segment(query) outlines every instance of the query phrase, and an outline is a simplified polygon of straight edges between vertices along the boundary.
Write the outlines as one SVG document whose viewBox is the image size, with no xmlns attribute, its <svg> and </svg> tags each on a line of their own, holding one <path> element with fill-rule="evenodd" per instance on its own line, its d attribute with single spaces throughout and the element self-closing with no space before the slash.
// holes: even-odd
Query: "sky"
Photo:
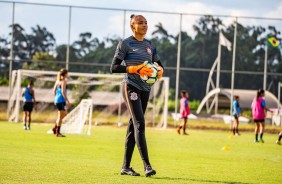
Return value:
<svg viewBox="0 0 282 184">
<path fill-rule="evenodd" d="M 138 10 L 136 11 L 126 11 L 125 18 L 125 30 L 124 27 L 124 11 L 101 10 L 82 8 L 71 8 L 71 27 L 70 38 L 71 42 L 77 39 L 80 33 L 88 31 L 92 33 L 94 37 L 101 39 L 117 36 L 118 37 L 126 37 L 131 35 L 131 31 L 129 27 L 129 18 L 132 13 L 144 15 L 148 21 L 149 29 L 147 34 L 148 38 L 155 29 L 155 25 L 161 22 L 169 34 L 176 35 L 180 28 L 180 16 L 177 14 L 164 14 L 143 12 L 140 10 L 177 13 L 205 14 L 239 16 L 278 18 L 282 18 L 282 0 L 197 0 L 113 0 L 40 0 L 17 0 L 17 2 L 34 3 L 40 3 L 58 5 L 69 5 L 87 7 L 113 8 L 116 9 Z M 23 26 L 27 33 L 31 33 L 31 27 L 35 27 L 36 25 L 45 26 L 48 30 L 54 34 L 58 44 L 67 43 L 68 39 L 69 7 L 40 6 L 36 5 L 16 4 L 15 11 L 15 22 Z M 13 2 L 8 0 L 0 0 L 0 37 L 8 37 L 10 31 L 9 26 L 12 20 L 12 4 L 2 2 Z M 261 25 L 266 27 L 270 25 L 274 25 L 282 32 L 282 21 L 272 20 L 251 19 L 239 18 L 239 22 L 244 25 Z M 193 26 L 199 18 L 199 16 L 189 16 L 185 15 L 182 19 L 182 30 L 187 32 L 192 36 L 196 34 L 193 30 Z M 234 22 L 234 18 L 226 18 L 222 17 L 223 23 L 227 26 Z"/>
</svg>

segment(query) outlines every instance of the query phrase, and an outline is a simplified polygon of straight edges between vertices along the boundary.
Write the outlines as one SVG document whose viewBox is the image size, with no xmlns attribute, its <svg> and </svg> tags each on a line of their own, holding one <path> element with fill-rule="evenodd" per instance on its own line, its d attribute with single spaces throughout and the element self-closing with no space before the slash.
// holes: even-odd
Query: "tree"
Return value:
<svg viewBox="0 0 282 184">
<path fill-rule="evenodd" d="M 36 25 L 36 27 L 31 27 L 32 33 L 27 35 L 28 44 L 27 49 L 29 54 L 29 58 L 33 57 L 34 56 L 36 52 L 54 52 L 56 43 L 56 41 L 52 33 L 48 31 L 45 27 L 41 27 L 38 25 Z"/>
<path fill-rule="evenodd" d="M 155 24 L 156 30 L 152 32 L 152 35 L 154 35 L 154 37 L 160 41 L 167 41 L 171 38 L 174 39 L 174 37 L 172 35 L 168 34 L 167 30 L 165 30 L 162 24 L 162 23 L 159 22 L 156 26 Z"/>
<path fill-rule="evenodd" d="M 67 49 L 67 45 L 63 44 L 56 47 L 56 57 L 55 57 L 57 61 L 66 61 Z M 75 62 L 79 59 L 77 57 L 75 47 L 74 49 L 72 45 L 70 45 L 69 54 L 69 61 L 71 62 Z"/>
<path fill-rule="evenodd" d="M 0 59 L 7 59 L 9 57 L 10 53 L 10 49 L 8 47 L 9 44 L 7 39 L 5 38 L 0 37 Z"/>
<path fill-rule="evenodd" d="M 53 56 L 46 52 L 37 52 L 33 55 L 32 60 L 32 61 L 28 63 L 27 62 L 23 64 L 23 69 L 36 70 L 55 70 L 55 71 L 59 70 L 59 66 L 56 64 L 54 56 Z"/>
<path fill-rule="evenodd" d="M 14 58 L 17 59 L 28 59 L 29 57 L 28 53 L 27 52 L 28 43 L 27 42 L 27 37 L 24 28 L 20 25 L 16 23 L 17 24 L 10 25 L 13 31 L 13 45 Z M 9 34 L 11 37 L 12 33 Z M 10 42 L 11 44 L 11 41 Z"/>
<path fill-rule="evenodd" d="M 109 65 L 111 64 L 115 51 L 117 45 L 120 40 L 120 38 L 116 37 L 118 38 L 106 38 L 106 40 L 104 41 L 98 41 L 96 42 L 97 44 L 95 49 L 87 54 L 82 58 L 80 60 L 81 62 L 86 63 L 92 63 L 96 65 L 85 67 L 83 69 L 84 71 L 94 73 L 102 72 L 103 73 L 108 73 L 110 72 L 110 68 Z M 106 41 L 108 46 L 109 45 L 110 46 L 106 47 Z"/>
<path fill-rule="evenodd" d="M 84 32 L 86 33 L 81 33 L 79 36 L 79 40 L 74 42 L 72 46 L 73 46 L 74 50 L 75 48 L 77 58 L 81 58 L 83 57 L 90 52 L 94 50 L 99 46 L 99 40 L 97 38 L 91 39 L 92 35 L 90 32 Z"/>
</svg>

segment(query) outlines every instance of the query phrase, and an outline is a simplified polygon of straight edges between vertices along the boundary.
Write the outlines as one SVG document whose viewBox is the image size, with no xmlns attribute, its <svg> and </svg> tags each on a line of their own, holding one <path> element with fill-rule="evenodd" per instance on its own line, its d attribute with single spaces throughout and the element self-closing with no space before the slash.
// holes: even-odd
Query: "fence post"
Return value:
<svg viewBox="0 0 282 184">
<path fill-rule="evenodd" d="M 69 70 L 69 63 L 70 49 L 70 42 L 71 28 L 71 18 L 72 10 L 72 6 L 69 6 L 69 18 L 68 33 L 68 42 L 67 46 L 66 61 L 66 69 Z"/>
<path fill-rule="evenodd" d="M 180 14 L 180 26 L 178 40 L 178 45 L 177 56 L 177 60 L 176 77 L 176 83 L 175 100 L 175 117 L 177 114 L 178 101 L 179 85 L 179 78 L 180 68 L 180 64 L 181 48 L 181 40 L 182 24 L 182 14 Z M 176 121 L 174 118 L 174 125 L 176 128 Z"/>
</svg>

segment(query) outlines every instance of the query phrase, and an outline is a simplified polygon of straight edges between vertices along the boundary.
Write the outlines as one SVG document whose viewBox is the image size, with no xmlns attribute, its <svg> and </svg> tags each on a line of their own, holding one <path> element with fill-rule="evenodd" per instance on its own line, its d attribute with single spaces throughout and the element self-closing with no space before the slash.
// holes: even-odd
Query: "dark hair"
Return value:
<svg viewBox="0 0 282 184">
<path fill-rule="evenodd" d="M 64 68 L 60 69 L 60 70 L 57 75 L 57 80 L 61 80 L 63 75 L 64 76 L 66 76 L 64 75 L 68 73 L 68 70 Z"/>
<path fill-rule="evenodd" d="M 182 97 L 183 96 L 187 94 L 187 91 L 186 90 L 182 90 L 181 93 Z"/>
<path fill-rule="evenodd" d="M 133 23 L 134 19 L 136 16 L 135 14 L 131 14 L 130 17 L 130 25 L 134 24 Z"/>
<path fill-rule="evenodd" d="M 258 99 L 261 95 L 265 93 L 266 92 L 262 89 L 260 89 L 257 91 L 256 100 L 258 100 Z"/>
<path fill-rule="evenodd" d="M 28 85 L 32 85 L 32 87 L 34 83 L 33 80 L 30 80 L 28 83 Z"/>
<path fill-rule="evenodd" d="M 236 100 L 239 99 L 239 96 L 235 95 L 234 97 Z"/>
<path fill-rule="evenodd" d="M 144 17 L 142 15 L 138 15 L 132 14 L 130 16 L 130 27 L 132 25 L 136 17 L 140 16 Z"/>
</svg>

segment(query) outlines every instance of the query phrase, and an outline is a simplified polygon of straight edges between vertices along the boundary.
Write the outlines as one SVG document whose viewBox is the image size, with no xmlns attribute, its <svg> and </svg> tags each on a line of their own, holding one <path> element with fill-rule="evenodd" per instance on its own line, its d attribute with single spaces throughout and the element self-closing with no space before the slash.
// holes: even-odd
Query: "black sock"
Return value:
<svg viewBox="0 0 282 184">
<path fill-rule="evenodd" d="M 279 136 L 278 140 L 281 141 L 282 137 L 282 135 L 279 135 Z"/>
<path fill-rule="evenodd" d="M 182 129 L 182 126 L 179 126 L 179 129 Z"/>
<path fill-rule="evenodd" d="M 255 139 L 257 142 L 258 138 L 258 134 L 255 134 Z"/>
<path fill-rule="evenodd" d="M 144 167 L 145 169 L 149 164 L 150 166 L 150 163 L 148 159 L 144 159 L 143 161 Z"/>
<path fill-rule="evenodd" d="M 260 138 L 262 141 L 263 135 L 263 133 L 260 134 Z"/>
<path fill-rule="evenodd" d="M 235 128 L 233 128 L 232 131 L 233 131 L 233 135 L 235 135 Z"/>
<path fill-rule="evenodd" d="M 236 132 L 239 134 L 238 128 L 237 127 Z"/>
<path fill-rule="evenodd" d="M 122 167 L 124 169 L 128 169 L 130 166 L 130 164 L 126 163 L 124 163 Z"/>
<path fill-rule="evenodd" d="M 61 126 L 57 126 L 57 132 L 55 133 L 60 134 L 60 130 Z"/>
</svg>

